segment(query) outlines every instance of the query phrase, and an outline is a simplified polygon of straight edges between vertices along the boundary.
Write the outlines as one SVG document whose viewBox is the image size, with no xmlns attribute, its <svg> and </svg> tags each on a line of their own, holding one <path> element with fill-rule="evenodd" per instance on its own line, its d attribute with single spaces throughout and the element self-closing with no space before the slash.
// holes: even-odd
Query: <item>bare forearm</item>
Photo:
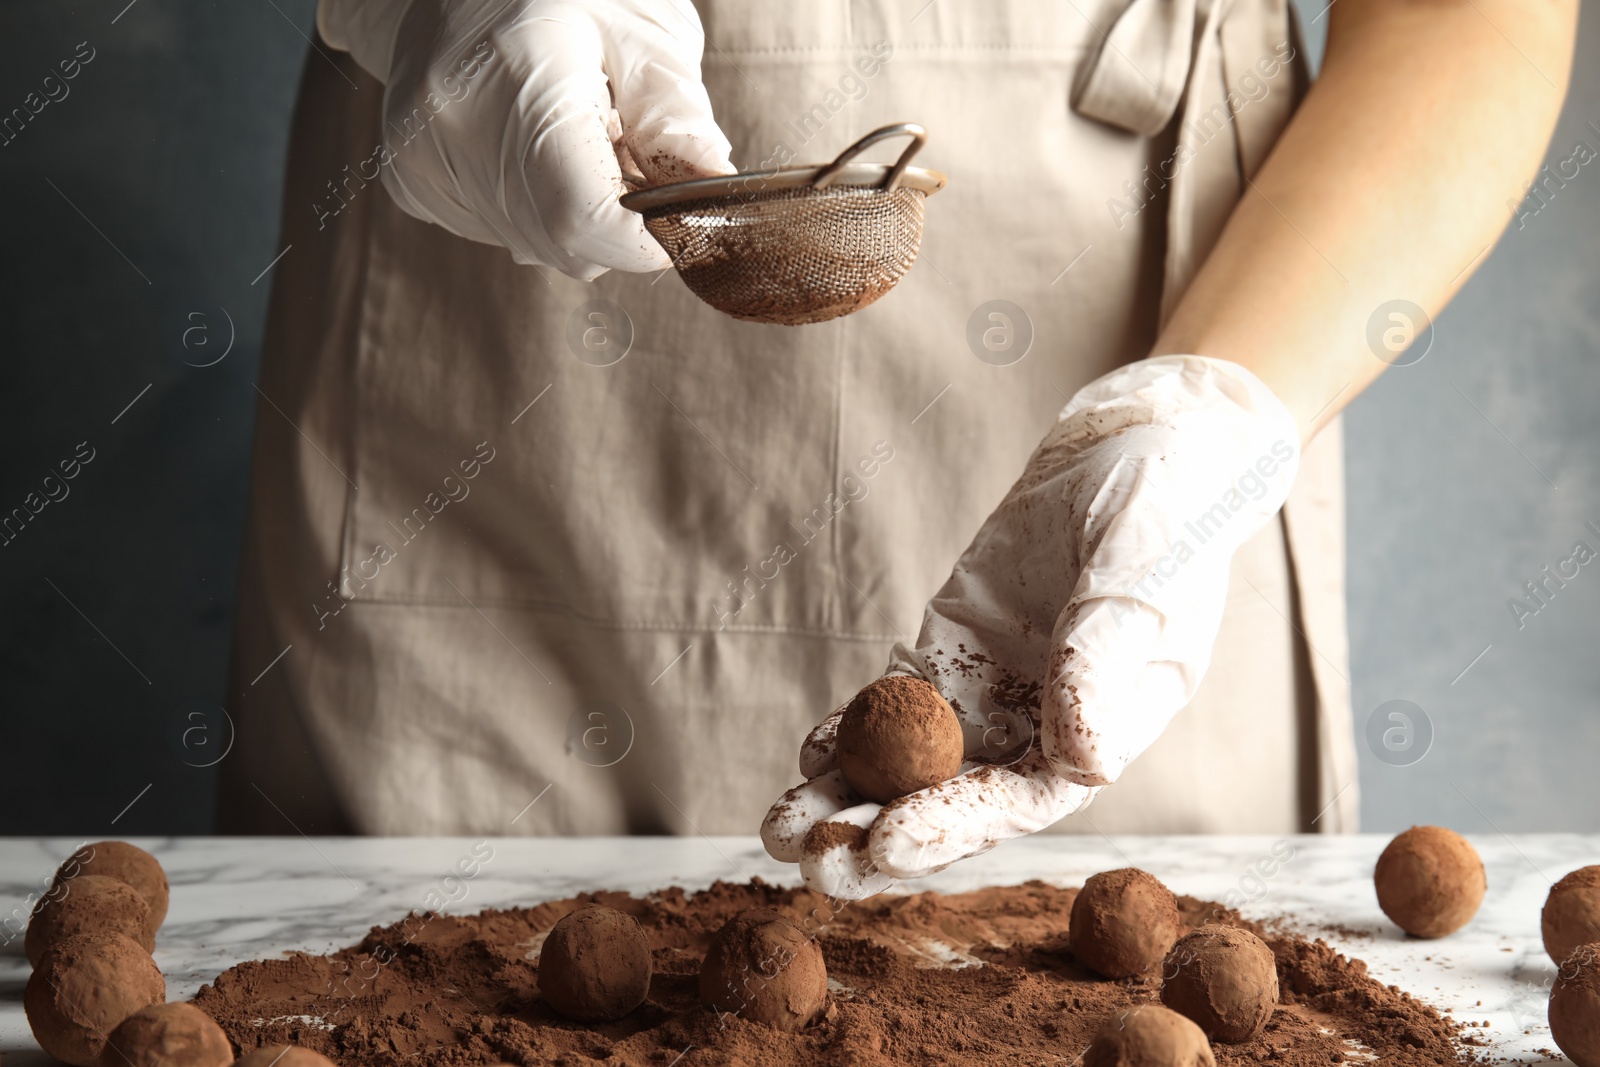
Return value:
<svg viewBox="0 0 1600 1067">
<path fill-rule="evenodd" d="M 1253 370 L 1289 406 L 1307 439 L 1387 367 L 1368 344 L 1368 322 L 1382 305 L 1403 298 L 1434 316 L 1471 273 L 1511 218 L 1506 203 L 1518 201 L 1539 165 L 1567 85 L 1578 0 L 1335 0 L 1327 55 L 1320 78 L 1236 208 L 1221 238 L 1160 336 L 1153 354 L 1185 352 L 1230 359 Z"/>
</svg>

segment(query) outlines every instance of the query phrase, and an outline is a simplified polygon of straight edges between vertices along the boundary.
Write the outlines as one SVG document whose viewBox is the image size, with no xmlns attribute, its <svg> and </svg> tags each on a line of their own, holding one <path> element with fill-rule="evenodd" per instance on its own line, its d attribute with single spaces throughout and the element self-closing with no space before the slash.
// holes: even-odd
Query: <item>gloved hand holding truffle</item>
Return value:
<svg viewBox="0 0 1600 1067">
<path fill-rule="evenodd" d="M 717 125 L 699 73 L 705 35 L 690 0 L 320 0 L 317 25 L 324 38 L 386 84 L 384 111 L 388 138 L 376 158 L 386 188 L 404 211 L 469 239 L 507 247 L 518 262 L 547 265 L 587 281 L 611 269 L 653 272 L 671 264 L 638 215 L 619 206 L 627 178 L 651 184 L 732 172 L 729 143 Z"/>
<path fill-rule="evenodd" d="M 1299 464 L 1299 432 L 1290 411 L 1251 371 L 1227 361 L 1197 356 L 1163 356 L 1130 364 L 1084 387 L 1072 400 L 927 608 L 916 648 L 896 647 L 887 674 L 821 723 L 801 746 L 800 768 L 807 781 L 783 795 L 763 822 L 762 838 L 771 856 L 799 864 L 808 886 L 838 898 L 857 899 L 987 851 L 1003 840 L 1037 831 L 1082 808 L 1157 738 L 1195 693 L 1206 671 L 1224 608 L 1230 559 L 1284 504 Z M 937 755 L 945 737 L 952 750 L 942 770 Z M 935 688 L 954 712 L 941 712 Z"/>
</svg>

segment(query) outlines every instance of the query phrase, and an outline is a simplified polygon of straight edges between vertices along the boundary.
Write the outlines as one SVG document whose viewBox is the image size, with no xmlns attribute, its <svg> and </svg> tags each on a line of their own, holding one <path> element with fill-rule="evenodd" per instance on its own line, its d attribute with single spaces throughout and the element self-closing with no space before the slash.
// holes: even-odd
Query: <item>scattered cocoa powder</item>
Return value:
<svg viewBox="0 0 1600 1067">
<path fill-rule="evenodd" d="M 303 1048 L 288 1046 L 270 1046 L 258 1050 L 238 1060 L 235 1067 L 330 1067 L 330 1061 L 320 1054 Z"/>
<path fill-rule="evenodd" d="M 289 1042 L 315 1049 L 346 1067 L 377 1067 L 422 1062 L 443 1067 L 588 1062 L 665 1067 L 691 1047 L 680 1066 L 737 1064 L 750 1067 L 934 1065 L 986 1067 L 999 1063 L 1072 1063 L 1114 1013 L 1157 1001 L 1159 975 L 1114 982 L 1094 976 L 1075 961 L 1068 947 L 1069 918 L 1076 891 L 1035 882 L 956 895 L 881 896 L 856 904 L 833 904 L 818 893 L 754 883 L 718 883 L 697 894 L 673 887 L 643 898 L 611 892 L 457 918 L 415 916 L 374 930 L 359 944 L 324 957 L 304 954 L 237 965 L 200 991 L 195 1002 L 215 1017 L 242 1051 Z M 1275 954 L 1282 998 L 1260 1035 L 1241 1045 L 1216 1045 L 1215 1058 L 1224 1067 L 1270 1060 L 1285 1067 L 1342 1064 L 1355 1041 L 1398 1067 L 1478 1063 L 1462 1041 L 1462 1027 L 1416 999 L 1368 976 L 1365 965 L 1292 933 L 1266 931 L 1216 904 L 1179 896 L 1184 923 L 1217 918 L 1258 932 Z M 813 1025 L 792 1034 L 704 1008 L 698 997 L 699 962 L 717 931 L 736 914 L 764 906 L 789 917 L 821 947 L 830 981 L 829 1005 Z M 539 942 L 560 918 L 586 903 L 613 907 L 637 918 L 652 944 L 654 972 L 647 1001 L 622 1021 L 589 1026 L 560 1019 L 535 994 Z"/>
</svg>

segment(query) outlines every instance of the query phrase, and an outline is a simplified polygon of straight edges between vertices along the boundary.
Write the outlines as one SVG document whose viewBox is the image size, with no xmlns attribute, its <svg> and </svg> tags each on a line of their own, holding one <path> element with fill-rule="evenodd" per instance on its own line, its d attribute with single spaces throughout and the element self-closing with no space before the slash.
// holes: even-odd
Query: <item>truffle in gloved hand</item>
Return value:
<svg viewBox="0 0 1600 1067">
<path fill-rule="evenodd" d="M 865 799 L 883 804 L 956 776 L 963 762 L 964 742 L 960 720 L 935 687 L 924 680 L 904 675 L 888 675 L 864 687 L 842 711 L 836 734 L 839 766 L 845 781 Z"/>
<path fill-rule="evenodd" d="M 320 34 L 384 83 L 385 140 L 374 157 L 388 191 L 405 212 L 469 239 L 507 247 L 518 262 L 550 266 L 587 281 L 611 269 L 654 272 L 671 262 L 636 214 L 619 205 L 627 183 L 653 184 L 732 172 L 730 146 L 715 121 L 699 72 L 705 34 L 688 0 L 323 0 L 317 13 Z"/>
<path fill-rule="evenodd" d="M 937 687 L 961 722 L 965 758 L 960 775 L 881 805 L 860 794 L 841 773 L 837 736 L 843 708 L 821 722 L 801 747 L 800 768 L 807 781 L 779 798 L 763 823 L 762 840 L 775 859 L 799 863 L 807 885 L 835 897 L 857 899 L 989 850 L 1001 841 L 1039 830 L 1083 807 L 1159 736 L 1200 685 L 1222 619 L 1231 556 L 1281 508 L 1298 469 L 1299 433 L 1291 413 L 1253 373 L 1231 362 L 1200 356 L 1164 356 L 1132 363 L 1088 385 L 1073 398 L 928 606 L 915 649 L 897 645 L 887 673 L 922 679 Z"/>
</svg>

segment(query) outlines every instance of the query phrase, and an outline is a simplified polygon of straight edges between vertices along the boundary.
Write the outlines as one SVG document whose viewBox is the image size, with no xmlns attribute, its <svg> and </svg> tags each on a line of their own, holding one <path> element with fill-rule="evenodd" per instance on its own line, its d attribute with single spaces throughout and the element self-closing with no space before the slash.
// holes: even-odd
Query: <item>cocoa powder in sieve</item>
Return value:
<svg viewBox="0 0 1600 1067">
<path fill-rule="evenodd" d="M 806 890 L 755 883 L 720 883 L 694 894 L 673 887 L 644 898 L 609 892 L 465 917 L 417 916 L 372 931 L 360 944 L 325 957 L 304 954 L 237 965 L 195 997 L 243 1051 L 283 1043 L 303 1044 L 348 1067 L 426 1063 L 447 1067 L 603 1061 L 611 1064 L 665 1067 L 690 1048 L 681 1065 L 946 1065 L 950 1067 L 1042 1062 L 1071 1063 L 1088 1046 L 1108 1017 L 1136 1005 L 1158 1003 L 1159 973 L 1116 983 L 1097 977 L 1075 962 L 1067 938 L 1075 891 L 1037 882 L 948 896 L 929 893 L 841 904 Z M 1185 925 L 1221 919 L 1255 931 L 1274 950 L 1282 998 L 1260 1035 L 1243 1044 L 1215 1046 L 1218 1064 L 1276 1063 L 1289 1067 L 1344 1063 L 1351 1038 L 1396 1066 L 1474 1063 L 1459 1027 L 1422 1002 L 1371 978 L 1360 961 L 1345 959 L 1323 943 L 1249 924 L 1217 904 L 1178 897 Z M 790 1034 L 700 1006 L 697 978 L 701 957 L 725 921 L 751 908 L 774 908 L 818 940 L 831 983 L 827 1006 L 810 1026 Z M 649 998 L 625 1019 L 591 1026 L 562 1020 L 537 998 L 536 964 L 540 942 L 558 919 L 586 903 L 612 907 L 636 917 L 650 940 L 654 965 Z"/>
</svg>

